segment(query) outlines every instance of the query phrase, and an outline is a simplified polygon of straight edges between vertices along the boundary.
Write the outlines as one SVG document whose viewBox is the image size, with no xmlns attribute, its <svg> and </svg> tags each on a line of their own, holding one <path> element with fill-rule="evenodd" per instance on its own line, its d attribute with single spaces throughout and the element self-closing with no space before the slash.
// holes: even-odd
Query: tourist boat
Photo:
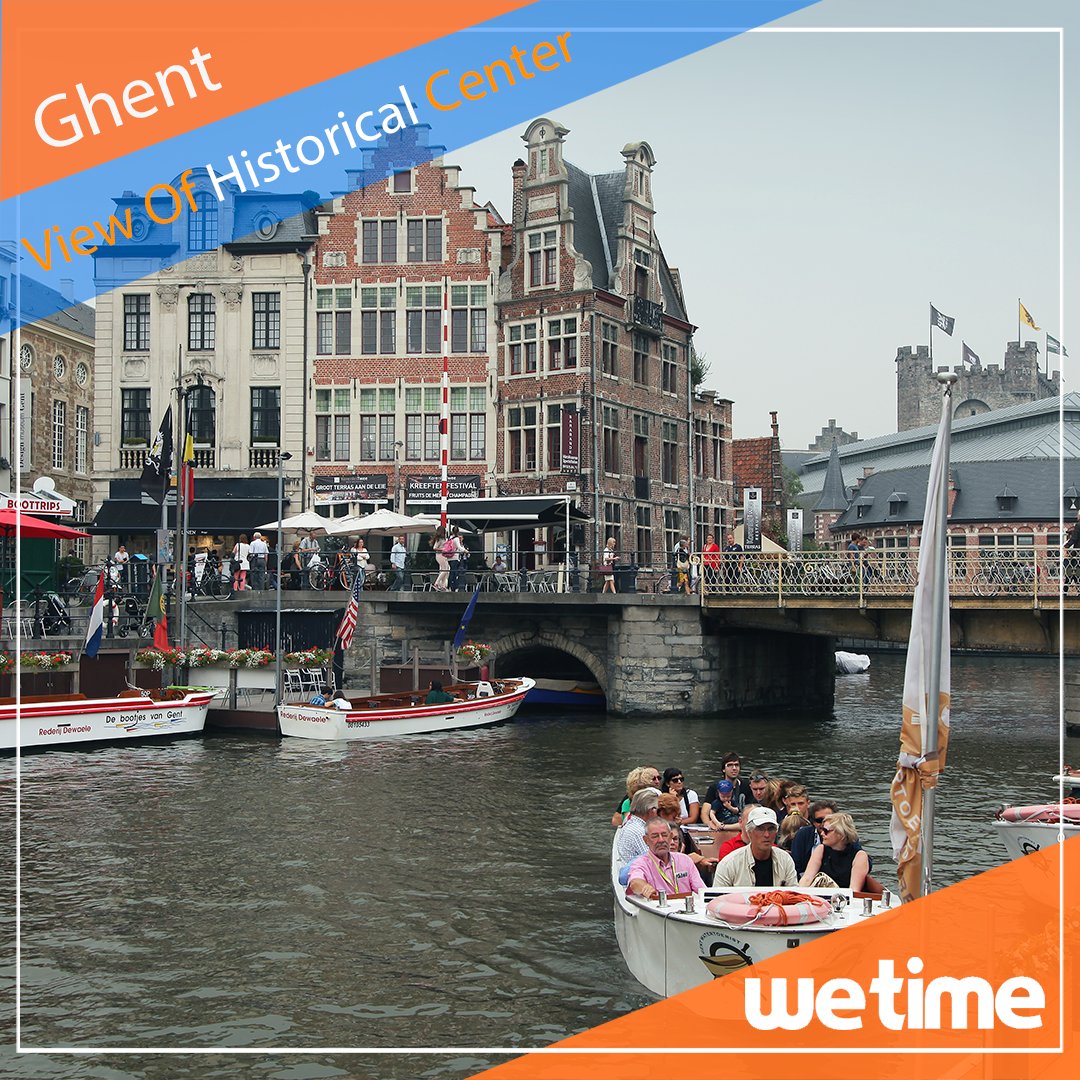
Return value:
<svg viewBox="0 0 1080 1080">
<path fill-rule="evenodd" d="M 333 706 L 316 706 L 300 703 L 278 705 L 278 723 L 282 734 L 312 739 L 335 740 L 377 739 L 401 735 L 437 732 L 494 724 L 512 718 L 535 683 L 531 678 L 519 678 L 477 683 L 457 683 L 444 688 L 457 700 L 439 705 L 425 705 L 425 692 L 383 694 L 357 701 L 350 710 L 340 710 Z"/>
<path fill-rule="evenodd" d="M 12 697 L 0 698 L 0 749 L 15 749 L 17 731 L 21 748 L 47 747 L 79 743 L 122 742 L 145 738 L 199 733 L 203 730 L 209 705 L 218 691 L 211 688 L 171 687 L 164 690 L 126 690 L 116 697 L 92 698 L 79 694 L 23 695 L 18 707 Z"/>
<path fill-rule="evenodd" d="M 781 925 L 743 925 L 718 918 L 709 911 L 731 907 L 733 919 L 748 896 L 769 891 L 761 888 L 708 888 L 694 896 L 694 911 L 686 912 L 684 899 L 669 900 L 664 908 L 656 901 L 628 895 L 618 880 L 619 865 L 613 844 L 611 872 L 616 936 L 625 964 L 635 978 L 653 994 L 666 998 L 785 952 L 834 931 L 859 923 L 864 918 L 900 906 L 895 896 L 857 897 L 848 889 L 797 888 L 791 891 L 814 898 L 814 921 Z"/>
<path fill-rule="evenodd" d="M 1059 842 L 1062 837 L 1068 838 L 1080 835 L 1080 803 L 1048 803 L 1020 807 L 1004 806 L 996 812 L 993 826 L 998 832 L 1010 857 L 1014 859 Z"/>
<path fill-rule="evenodd" d="M 524 704 L 528 706 L 555 706 L 573 709 L 603 709 L 606 704 L 606 698 L 598 683 L 588 681 L 549 679 L 536 679 L 533 687 L 526 696 Z"/>
</svg>

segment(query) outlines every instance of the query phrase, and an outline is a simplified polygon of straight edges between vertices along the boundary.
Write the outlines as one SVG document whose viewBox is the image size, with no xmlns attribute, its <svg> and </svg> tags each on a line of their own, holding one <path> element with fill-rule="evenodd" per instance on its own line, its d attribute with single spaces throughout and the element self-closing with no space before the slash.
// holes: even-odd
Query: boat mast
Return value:
<svg viewBox="0 0 1080 1080">
<path fill-rule="evenodd" d="M 942 481 L 937 492 L 939 529 L 936 538 L 936 574 L 933 582 L 932 613 L 934 638 L 931 650 L 928 677 L 927 712 L 924 730 L 924 758 L 936 760 L 939 746 L 942 628 L 947 595 L 947 561 L 949 470 L 951 436 L 952 388 L 959 378 L 955 373 L 943 372 L 936 375 L 943 388 L 943 418 L 939 436 L 941 441 Z M 924 790 L 922 814 L 922 896 L 932 892 L 933 874 L 933 838 L 936 786 L 932 785 Z"/>
</svg>

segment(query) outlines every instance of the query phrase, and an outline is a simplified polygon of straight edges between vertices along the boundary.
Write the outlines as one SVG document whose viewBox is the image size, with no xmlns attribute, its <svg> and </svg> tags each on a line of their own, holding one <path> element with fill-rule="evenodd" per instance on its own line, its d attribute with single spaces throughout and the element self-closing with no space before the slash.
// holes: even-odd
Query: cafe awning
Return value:
<svg viewBox="0 0 1080 1080">
<path fill-rule="evenodd" d="M 448 517 L 456 524 L 466 523 L 478 532 L 515 531 L 566 525 L 568 503 L 570 524 L 590 522 L 589 516 L 577 507 L 572 496 L 552 495 L 533 496 L 512 496 L 477 499 L 451 499 L 448 504 Z M 426 514 L 439 514 L 439 502 L 435 501 L 418 504 Z"/>
</svg>

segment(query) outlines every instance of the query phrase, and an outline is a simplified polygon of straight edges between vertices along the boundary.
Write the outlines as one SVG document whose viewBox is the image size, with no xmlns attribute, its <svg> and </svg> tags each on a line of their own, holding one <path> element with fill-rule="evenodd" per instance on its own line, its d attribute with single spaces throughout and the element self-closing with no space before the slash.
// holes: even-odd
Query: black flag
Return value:
<svg viewBox="0 0 1080 1080">
<path fill-rule="evenodd" d="M 970 364 L 976 367 L 981 366 L 980 358 L 966 343 L 962 341 L 962 362 L 966 364 Z"/>
<path fill-rule="evenodd" d="M 146 462 L 141 475 L 140 486 L 143 492 L 157 504 L 163 503 L 170 486 L 170 477 L 173 461 L 172 411 L 170 406 L 165 413 L 158 432 L 146 458 Z"/>
<path fill-rule="evenodd" d="M 952 336 L 955 319 L 942 314 L 931 304 L 931 323 L 948 335 Z"/>
</svg>

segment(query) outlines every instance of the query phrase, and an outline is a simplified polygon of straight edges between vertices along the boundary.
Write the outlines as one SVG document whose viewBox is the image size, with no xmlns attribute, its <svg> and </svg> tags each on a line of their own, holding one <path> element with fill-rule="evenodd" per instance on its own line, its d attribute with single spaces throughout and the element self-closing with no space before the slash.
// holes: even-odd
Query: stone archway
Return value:
<svg viewBox="0 0 1080 1080">
<path fill-rule="evenodd" d="M 520 650 L 540 648 L 547 648 L 560 651 L 572 657 L 585 666 L 606 695 L 608 690 L 608 682 L 606 666 L 594 652 L 562 633 L 541 631 L 537 633 L 527 633 L 521 632 L 505 635 L 489 642 L 494 660 Z"/>
</svg>

